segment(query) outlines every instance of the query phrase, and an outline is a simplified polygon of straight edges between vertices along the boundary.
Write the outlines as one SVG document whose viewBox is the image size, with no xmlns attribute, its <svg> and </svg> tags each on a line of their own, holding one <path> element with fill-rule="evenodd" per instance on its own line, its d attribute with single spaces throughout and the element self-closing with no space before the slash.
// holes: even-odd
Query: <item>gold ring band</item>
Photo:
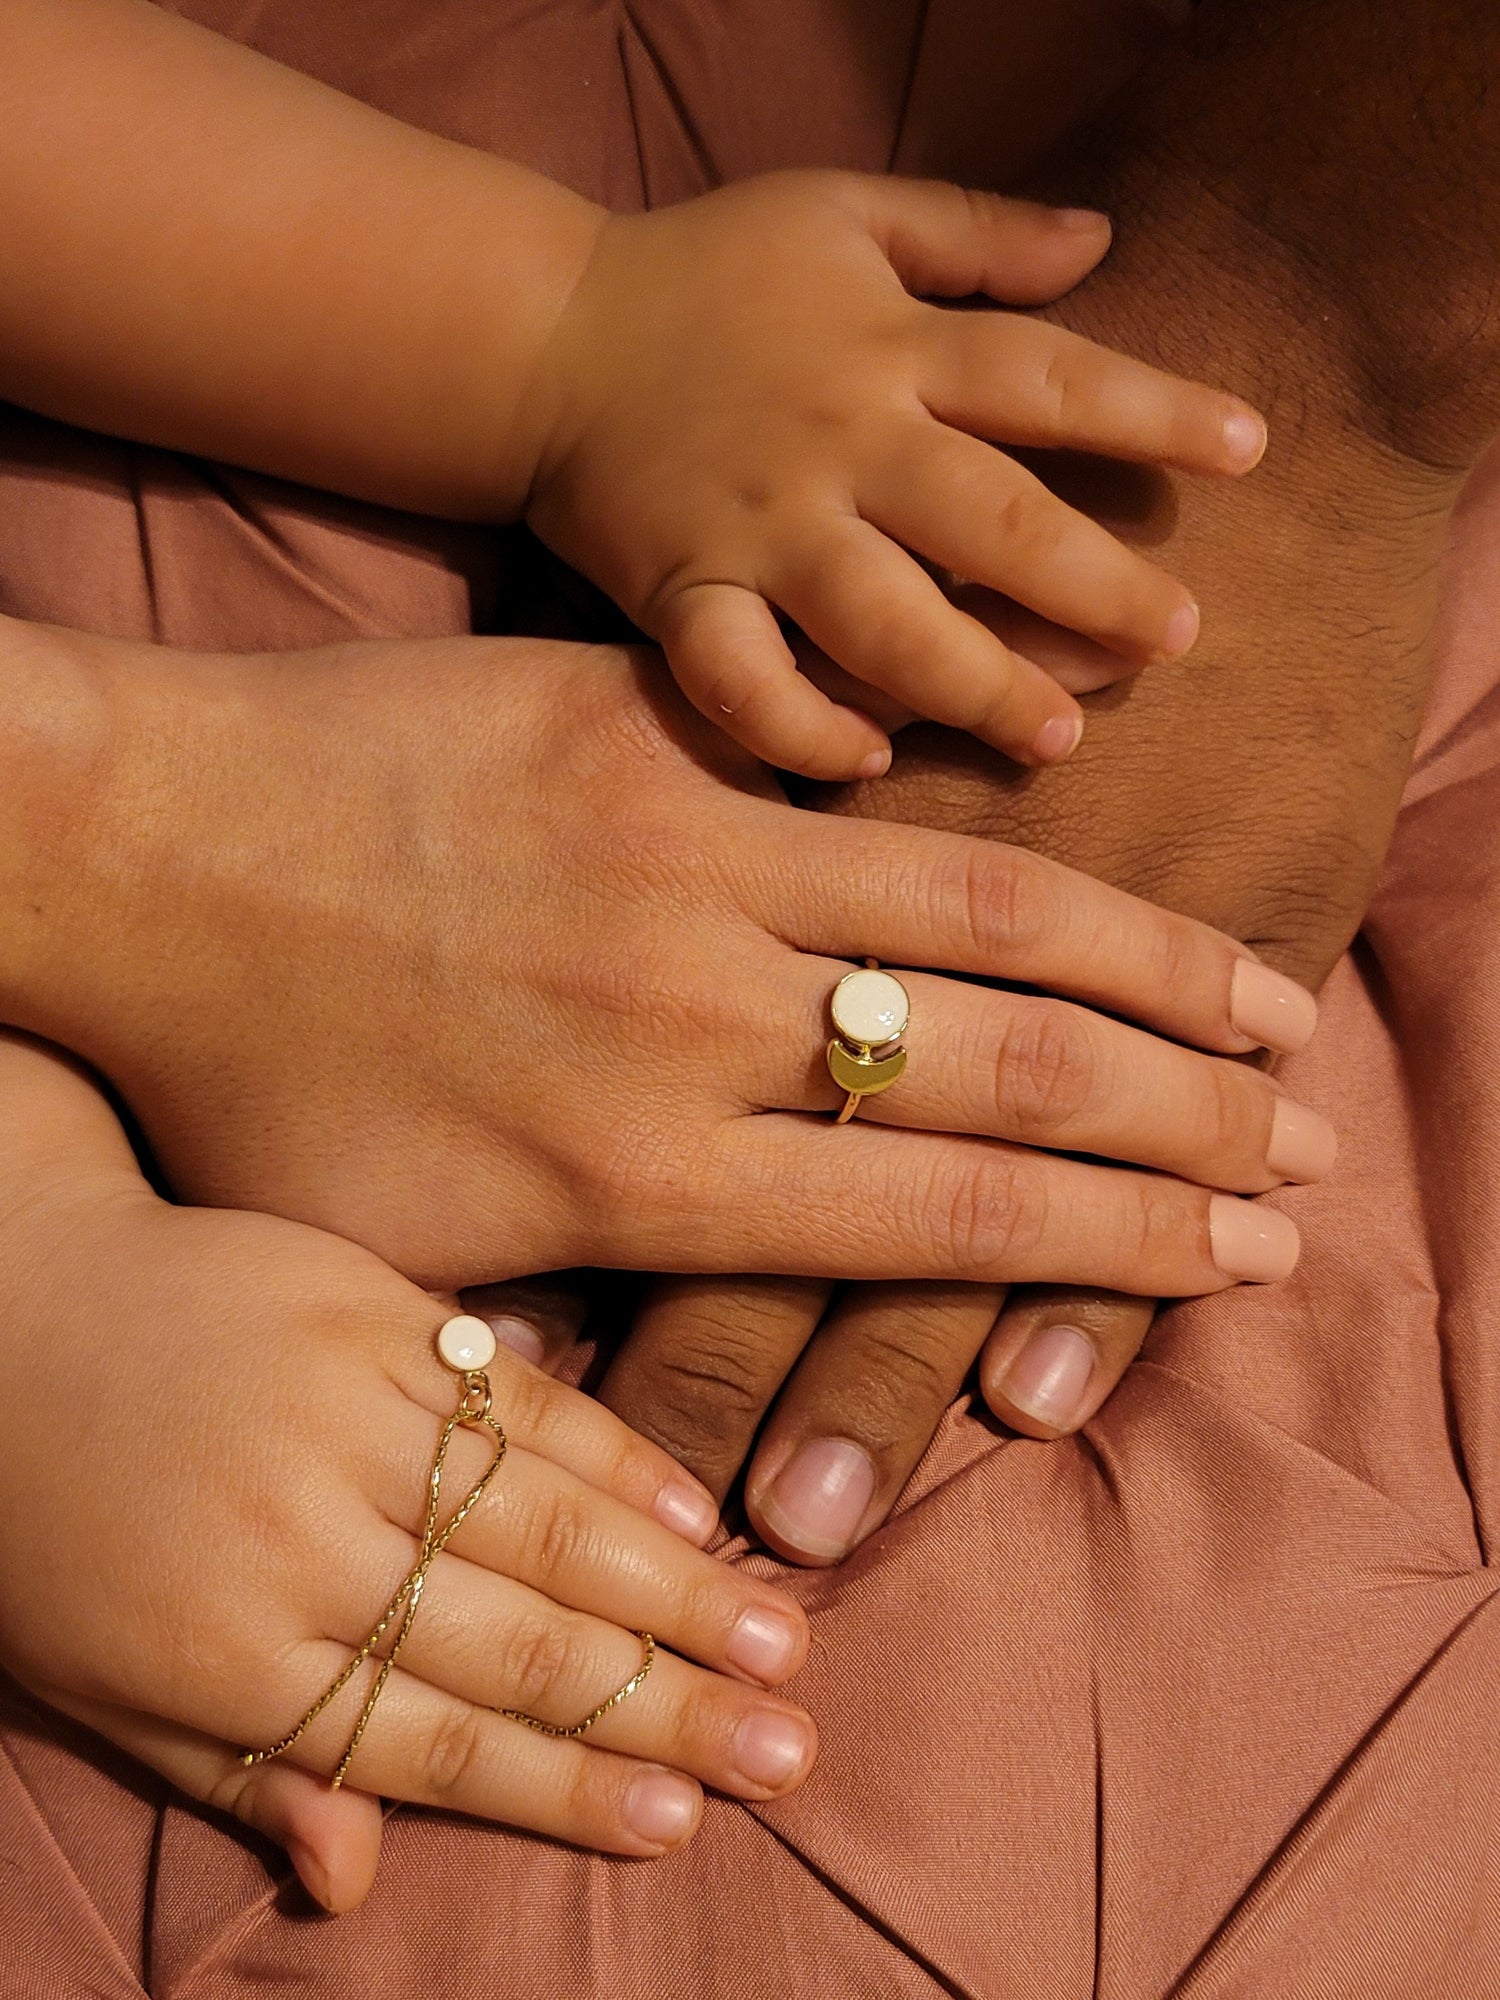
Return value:
<svg viewBox="0 0 1500 2000">
<path fill-rule="evenodd" d="M 641 1665 L 626 1682 L 578 1723 L 566 1727 L 550 1724 L 532 1715 L 514 1709 L 502 1709 L 497 1711 L 503 1716 L 548 1737 L 574 1739 L 582 1737 L 600 1720 L 624 1701 L 640 1687 L 651 1671 L 656 1655 L 656 1642 L 649 1632 L 642 1631 L 637 1634 L 643 1644 L 644 1651 Z"/>
<path fill-rule="evenodd" d="M 834 1123 L 845 1124 L 856 1114 L 863 1099 L 887 1090 L 899 1080 L 906 1066 L 907 1053 L 901 1039 L 909 1023 L 910 1001 L 904 985 L 872 959 L 840 979 L 829 1002 L 835 1032 L 825 1051 L 827 1066 L 835 1083 L 846 1093 L 846 1100 Z"/>
</svg>

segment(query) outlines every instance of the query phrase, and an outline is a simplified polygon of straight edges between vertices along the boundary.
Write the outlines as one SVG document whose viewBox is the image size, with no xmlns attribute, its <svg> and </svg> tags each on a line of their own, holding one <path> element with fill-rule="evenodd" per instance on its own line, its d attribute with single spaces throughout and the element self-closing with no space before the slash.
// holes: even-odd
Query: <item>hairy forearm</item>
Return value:
<svg viewBox="0 0 1500 2000">
<path fill-rule="evenodd" d="M 0 300 L 0 395 L 70 422 L 266 470 L 361 497 L 459 518 L 508 519 L 521 509 L 535 457 L 532 369 L 603 222 L 602 210 L 537 175 L 409 127 L 140 0 L 10 0 L 0 16 L 0 238 L 6 249 Z"/>
<path fill-rule="evenodd" d="M 1155 546 L 1200 593 L 1204 634 L 1193 660 L 1094 701 L 1081 753 L 1067 769 L 1018 778 L 972 746 L 933 730 L 906 733 L 891 778 L 834 805 L 1016 839 L 1233 930 L 1310 984 L 1321 978 L 1358 924 L 1393 821 L 1430 674 L 1436 575 L 1449 507 L 1500 412 L 1496 330 L 1474 316 L 1472 273 L 1434 221 L 1449 185 L 1461 186 L 1475 268 L 1500 247 L 1500 111 L 1444 119 L 1452 143 L 1437 144 L 1432 119 L 1500 31 L 1440 2 L 1402 64 L 1381 53 L 1411 11 L 1386 0 L 1289 1 L 1247 9 L 1207 6 L 1195 38 L 1046 190 L 1101 201 L 1117 216 L 1117 246 L 1106 267 L 1049 316 L 1161 364 L 1223 381 L 1270 411 L 1272 446 L 1260 471 L 1234 491 L 1092 468 L 1053 469 L 1125 533 Z M 1414 274 L 1393 311 L 1380 278 L 1396 257 Z"/>
</svg>

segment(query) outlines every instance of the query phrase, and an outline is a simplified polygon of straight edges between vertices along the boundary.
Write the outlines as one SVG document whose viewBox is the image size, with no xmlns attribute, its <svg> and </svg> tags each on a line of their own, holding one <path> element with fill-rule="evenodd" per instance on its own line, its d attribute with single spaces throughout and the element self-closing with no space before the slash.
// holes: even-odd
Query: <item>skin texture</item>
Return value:
<svg viewBox="0 0 1500 2000">
<path fill-rule="evenodd" d="M 150 1191 L 99 1091 L 57 1052 L 3 1035 L 0 1062 L 7 1112 L 0 1229 L 28 1246 L 0 1272 L 6 1339 L 0 1352 L 0 1665 L 30 1691 L 131 1751 L 189 1791 L 285 1842 L 313 1892 L 329 1907 L 351 1907 L 369 1887 L 379 1843 L 378 1794 L 452 1808 L 616 1853 L 658 1855 L 692 1837 L 705 1785 L 757 1800 L 794 1790 L 817 1754 L 811 1719 L 767 1689 L 800 1667 L 808 1641 L 803 1613 L 777 1589 L 701 1554 L 715 1509 L 673 1462 L 587 1398 L 500 1351 L 489 1371 L 510 1447 L 491 1488 L 429 1571 L 420 1613 L 359 1748 L 346 1793 L 311 1780 L 337 1765 L 373 1668 L 280 1761 L 244 1769 L 235 1749 L 275 1742 L 344 1665 L 416 1555 L 432 1450 L 458 1390 L 430 1344 L 444 1311 L 373 1257 L 331 1236 L 262 1216 L 168 1206 Z M 647 1681 L 583 1741 L 550 1740 L 491 1712 L 507 1706 L 568 1726 L 637 1669 L 642 1627 L 662 1642 Z M 450 1445 L 442 1519 L 492 1459 L 492 1444 L 462 1429 Z M 86 1357 L 58 1330 L 110 1326 Z M 108 1478 L 79 1478 L 76 1441 Z"/>
<path fill-rule="evenodd" d="M 1204 637 L 1190 669 L 1146 677 L 1093 703 L 1087 745 L 1067 771 L 1016 779 L 951 735 L 907 731 L 889 779 L 826 798 L 828 808 L 1017 841 L 1241 935 L 1277 967 L 1316 987 L 1355 931 L 1386 844 L 1428 680 L 1435 574 L 1448 514 L 1464 476 L 1500 423 L 1500 336 L 1484 280 L 1500 250 L 1500 109 L 1481 87 L 1500 61 L 1500 24 L 1485 10 L 1332 0 L 1322 6 L 1205 6 L 1189 44 L 1043 192 L 1105 201 L 1117 220 L 1117 249 L 1099 273 L 1048 317 L 1173 369 L 1220 368 L 1270 414 L 1272 446 L 1255 478 L 1233 494 L 1075 462 L 1049 471 L 1073 496 L 1168 558 L 1205 603 Z M 1146 1336 L 1153 1308 L 1102 1292 L 911 1287 L 844 1294 L 825 1318 L 826 1287 L 670 1283 L 649 1306 L 602 1387 L 603 1398 L 723 1492 L 744 1462 L 750 1517 L 772 1546 L 800 1560 L 829 1561 L 880 1523 L 977 1356 L 984 1394 L 1002 1419 L 1039 1438 L 1075 1428 L 1105 1399 Z M 1010 1395 L 1006 1374 L 1031 1335 L 1061 1324 L 1082 1334 L 1086 1371 L 1063 1372 L 1079 1396 L 1062 1423 L 1031 1414 Z M 790 1516 L 775 1483 L 803 1447 L 827 1439 L 853 1444 L 836 1538 Z"/>
<path fill-rule="evenodd" d="M 14 1024 L 76 1051 L 120 1090 L 175 1191 L 187 1199 L 262 1209 L 344 1234 L 429 1286 L 448 1288 L 574 1265 L 715 1271 L 790 1263 L 806 1274 L 1042 1279 L 1199 1291 L 1291 1268 L 1296 1236 L 1285 1224 L 1277 1271 L 1245 1266 L 1246 1195 L 1308 1170 L 1276 1154 L 1278 1097 L 1266 1079 L 1222 1058 L 1253 1045 L 1235 1023 L 1247 980 L 1267 977 L 1229 939 L 995 843 L 905 829 L 880 832 L 792 812 L 762 769 L 692 714 L 637 655 L 535 642 L 445 641 L 350 645 L 294 657 L 207 658 L 26 628 L 18 633 L 10 685 L 29 730 L 14 733 L 5 795 L 14 829 L 3 1001 Z M 909 975 L 930 1030 L 922 1060 L 849 1132 L 822 1116 L 842 1101 L 822 1061 L 825 1003 L 859 931 L 899 963 L 931 962 L 1072 994 L 1080 1005 Z M 1098 1081 L 1066 1104 L 1036 1097 L 1037 1052 L 1065 1068 L 1077 1049 Z M 1133 1173 L 1034 1150 L 1036 1140 L 1156 1169 Z M 1171 1043 L 1092 1011 L 1137 1018 Z"/>
<path fill-rule="evenodd" d="M 613 217 L 534 174 L 415 130 L 139 0 L 12 0 L 0 25 L 0 221 L 10 279 L 0 303 L 0 394 L 53 416 L 423 512 L 529 524 L 664 645 L 670 666 L 699 709 L 755 754 L 814 778 L 851 778 L 885 769 L 889 742 L 865 709 L 918 712 L 964 728 L 1028 763 L 1061 761 L 1077 743 L 1078 706 L 1044 669 L 945 598 L 908 550 L 964 572 L 1094 641 L 1095 674 L 1114 678 L 1191 646 L 1198 616 L 1182 584 L 1072 510 L 996 444 L 1076 445 L 1213 474 L 1244 472 L 1264 449 L 1264 426 L 1236 397 L 1162 375 L 1017 314 L 944 313 L 911 294 L 1039 303 L 1073 286 L 1108 246 L 1106 221 L 942 186 L 831 172 L 765 176 L 649 216 Z M 840 670 L 836 703 L 802 677 L 776 624 L 777 609 L 798 620 Z M 981 512 L 1001 531 L 974 536 Z"/>
</svg>

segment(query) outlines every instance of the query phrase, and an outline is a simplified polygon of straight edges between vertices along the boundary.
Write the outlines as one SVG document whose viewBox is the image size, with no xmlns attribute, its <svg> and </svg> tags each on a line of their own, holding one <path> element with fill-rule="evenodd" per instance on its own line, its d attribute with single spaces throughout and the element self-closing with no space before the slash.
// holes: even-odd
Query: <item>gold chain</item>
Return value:
<svg viewBox="0 0 1500 2000">
<path fill-rule="evenodd" d="M 549 1737 L 570 1739 L 582 1737 L 600 1720 L 636 1690 L 648 1676 L 654 1663 L 656 1652 L 656 1642 L 649 1632 L 641 1631 L 636 1634 L 643 1642 L 644 1652 L 642 1663 L 633 1676 L 581 1721 L 566 1727 L 550 1724 L 521 1711 L 510 1709 L 499 1710 L 501 1715 Z"/>
<path fill-rule="evenodd" d="M 370 1655 L 404 1604 L 405 1612 L 388 1654 L 384 1657 L 331 1782 L 334 1788 L 342 1786 L 377 1702 L 411 1629 L 431 1565 L 482 1495 L 505 1458 L 508 1447 L 505 1431 L 492 1415 L 490 1382 L 484 1372 L 474 1371 L 463 1375 L 464 1392 L 458 1407 L 443 1427 L 431 1467 L 426 1515 L 418 1559 L 381 1614 L 373 1630 L 342 1671 L 283 1738 L 269 1747 L 244 1752 L 238 1761 L 247 1768 L 272 1759 L 288 1751 L 341 1692 Z M 439 1532 L 437 1525 L 441 1480 L 449 1445 L 456 1429 L 463 1425 L 488 1428 L 497 1442 L 496 1456 L 465 1496 L 454 1515 Z M 622 1699 L 627 1688 L 606 1705 Z"/>
</svg>

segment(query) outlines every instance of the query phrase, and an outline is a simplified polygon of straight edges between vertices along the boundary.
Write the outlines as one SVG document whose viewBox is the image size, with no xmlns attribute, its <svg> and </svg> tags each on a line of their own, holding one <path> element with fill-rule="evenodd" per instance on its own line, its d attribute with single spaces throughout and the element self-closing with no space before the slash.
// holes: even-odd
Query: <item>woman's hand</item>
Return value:
<svg viewBox="0 0 1500 2000">
<path fill-rule="evenodd" d="M 335 1768 L 375 1668 L 371 1664 L 280 1761 L 244 1769 L 235 1752 L 279 1740 L 348 1661 L 416 1557 L 434 1447 L 458 1389 L 432 1348 L 442 1309 L 364 1252 L 306 1228 L 253 1215 L 172 1209 L 150 1193 L 100 1095 L 52 1050 L 0 1037 L 0 1095 L 8 1125 L 0 1213 L 0 1664 L 32 1693 L 93 1727 L 191 1792 L 281 1839 L 320 1900 L 347 1908 L 367 1889 L 379 1844 L 379 1811 L 306 1776 Z M 367 1793 L 452 1808 L 615 1853 L 656 1856 L 691 1837 L 705 1785 L 757 1801 L 794 1790 L 816 1755 L 811 1719 L 765 1689 L 798 1670 L 808 1642 L 802 1611 L 779 1591 L 699 1552 L 675 1527 L 705 1540 L 716 1514 L 703 1489 L 606 1411 L 501 1350 L 489 1371 L 509 1450 L 494 1480 L 433 1566 L 408 1640 L 356 1754 L 349 1782 Z M 640 1666 L 642 1628 L 661 1643 L 647 1680 L 583 1740 L 552 1740 L 494 1712 L 513 1707 L 562 1726 L 576 1722 Z M 462 1429 L 451 1440 L 442 1520 L 491 1459 L 492 1442 Z"/>
<path fill-rule="evenodd" d="M 1221 935 L 1021 852 L 962 837 L 794 812 L 751 759 L 689 713 L 641 655 L 542 643 L 462 641 L 354 645 L 280 659 L 190 657 L 31 632 L 53 665 L 48 724 L 15 667 L 16 714 L 26 720 L 0 798 L 32 837 L 8 891 L 11 1019 L 92 1061 L 125 1095 L 176 1191 L 189 1200 L 265 1210 L 332 1229 L 436 1289 L 573 1266 L 988 1281 L 1055 1280 L 1174 1295 L 1285 1275 L 1297 1252 L 1292 1226 L 1213 1188 L 1249 1194 L 1320 1171 L 1328 1130 L 1252 1071 L 1179 1045 L 1229 1052 L 1311 1030 L 1311 1002 Z M 824 1059 L 832 987 L 865 954 L 1069 992 L 1081 1006 L 914 972 L 907 1074 L 846 1128 Z M 1040 1148 L 1133 1161 L 1154 1171 L 1133 1174 Z"/>
<path fill-rule="evenodd" d="M 1024 315 L 943 311 L 922 298 L 979 294 L 1027 306 L 1058 297 L 1093 268 L 1110 242 L 1106 219 L 931 183 L 808 171 L 758 177 L 663 211 L 608 220 L 542 358 L 535 390 L 548 429 L 526 516 L 550 546 L 601 584 L 664 649 L 678 681 L 700 712 L 766 761 L 816 778 L 871 777 L 887 767 L 892 706 L 964 729 L 1027 764 L 1059 762 L 1076 746 L 1083 711 L 1029 655 L 1031 635 L 1048 619 L 1088 637 L 1108 679 L 1185 652 L 1198 632 L 1197 608 L 1181 583 L 1054 497 L 1032 473 L 991 445 L 1071 447 L 1218 475 L 1248 471 L 1265 447 L 1262 420 L 1238 399 L 1153 369 Z M 1005 635 L 953 605 L 911 553 L 1005 594 L 1022 608 Z M 845 672 L 840 706 L 802 677 L 776 622 L 781 611 Z"/>
</svg>

